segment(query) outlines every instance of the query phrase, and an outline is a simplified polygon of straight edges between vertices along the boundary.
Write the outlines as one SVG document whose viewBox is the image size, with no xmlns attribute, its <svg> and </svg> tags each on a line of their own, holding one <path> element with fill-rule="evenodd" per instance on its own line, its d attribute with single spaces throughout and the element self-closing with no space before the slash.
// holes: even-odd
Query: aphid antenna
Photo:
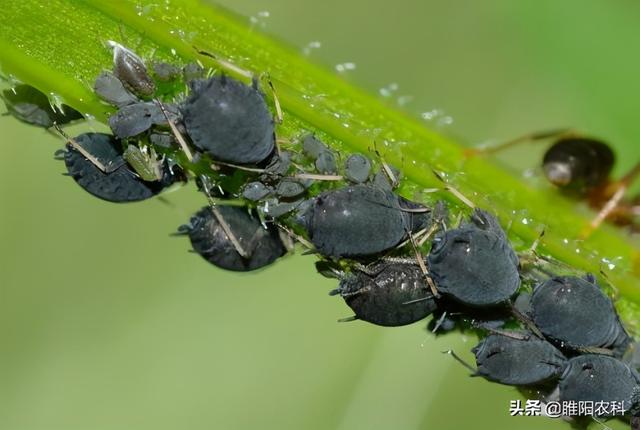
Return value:
<svg viewBox="0 0 640 430">
<path fill-rule="evenodd" d="M 64 132 L 58 124 L 54 122 L 53 126 L 58 133 L 75 149 L 79 152 L 88 160 L 104 173 L 106 174 L 110 172 L 104 164 L 99 161 L 96 157 L 91 154 L 80 145 L 76 140 L 72 138 Z"/>
<path fill-rule="evenodd" d="M 213 169 L 217 170 L 217 166 L 220 165 L 233 168 L 240 170 L 257 173 L 264 173 L 268 171 L 265 169 L 248 167 L 231 163 L 224 162 L 215 160 L 211 166 Z"/>
<path fill-rule="evenodd" d="M 564 137 L 568 137 L 576 134 L 574 130 L 570 128 L 559 128 L 557 129 L 547 130 L 529 133 L 522 135 L 507 141 L 492 145 L 483 145 L 473 148 L 469 148 L 464 151 L 464 155 L 467 157 L 483 154 L 493 154 L 518 145 L 527 142 L 537 143 L 547 139 Z"/>
<path fill-rule="evenodd" d="M 290 229 L 282 224 L 278 222 L 274 222 L 277 227 L 282 230 L 289 235 L 294 238 L 306 248 L 310 251 L 315 252 L 315 248 L 312 243 L 307 240 L 303 237 L 294 232 Z"/>
<path fill-rule="evenodd" d="M 609 288 L 613 291 L 613 295 L 612 300 L 616 301 L 619 299 L 620 295 L 619 289 L 612 283 L 608 275 L 601 266 L 599 270 L 601 277 L 605 282 Z"/>
<path fill-rule="evenodd" d="M 228 61 L 221 58 L 214 54 L 204 50 L 199 49 L 194 44 L 193 49 L 199 54 L 210 58 L 214 60 L 219 66 L 244 77 L 252 81 L 254 74 L 247 70 L 243 69 Z"/>
<path fill-rule="evenodd" d="M 402 303 L 402 305 L 408 305 L 417 303 L 433 299 L 433 296 L 430 296 L 432 295 L 421 298 L 415 299 L 408 301 Z"/>
<path fill-rule="evenodd" d="M 440 295 L 435 284 L 432 279 L 419 249 L 413 237 L 413 234 L 409 230 L 409 238 L 417 260 L 417 262 L 424 277 L 434 297 L 439 298 Z"/>
<path fill-rule="evenodd" d="M 624 197 L 629 187 L 640 174 L 640 162 L 634 165 L 632 169 L 619 180 L 609 185 L 617 190 L 614 193 L 590 223 L 581 233 L 579 237 L 582 239 L 588 238 L 604 221 L 608 217 L 615 211 Z"/>
<path fill-rule="evenodd" d="M 342 323 L 355 321 L 359 319 L 356 315 L 354 315 L 352 316 L 338 319 L 337 322 Z"/>
<path fill-rule="evenodd" d="M 383 157 L 377 148 L 377 143 L 374 139 L 373 144 L 373 151 L 378 158 L 381 165 L 383 171 L 391 183 L 391 188 L 396 188 L 399 184 L 399 180 L 393 172 L 389 164 L 384 161 Z"/>
<path fill-rule="evenodd" d="M 424 235 L 419 239 L 417 243 L 419 247 L 422 247 L 426 241 L 430 239 L 433 235 L 439 228 L 440 227 L 438 223 L 434 223 Z"/>
<path fill-rule="evenodd" d="M 444 184 L 444 189 L 452 194 L 456 197 L 463 203 L 471 209 L 475 209 L 476 205 L 468 198 L 456 188 L 447 183 L 440 173 L 438 173 L 435 169 L 431 169 L 434 175 L 438 180 Z"/>
<path fill-rule="evenodd" d="M 450 350 L 442 351 L 443 354 L 447 354 L 451 356 L 462 365 L 472 372 L 472 376 L 477 374 L 477 370 L 475 369 L 465 361 L 461 358 L 451 349 L 448 349 Z"/>
<path fill-rule="evenodd" d="M 303 173 L 293 174 L 293 178 L 302 179 L 307 179 L 325 181 L 340 181 L 344 179 L 344 177 L 340 175 L 325 175 L 321 174 Z"/>
<path fill-rule="evenodd" d="M 192 153 L 186 141 L 180 132 L 177 128 L 173 121 L 169 116 L 163 104 L 158 98 L 154 99 L 155 103 L 159 106 L 163 115 L 167 121 L 172 132 L 174 136 L 179 143 L 189 162 L 193 162 L 194 158 Z"/>
<path fill-rule="evenodd" d="M 518 340 L 528 340 L 532 337 L 529 335 L 520 333 L 512 331 L 502 330 L 487 326 L 473 320 L 472 325 L 473 327 L 479 329 L 484 330 L 490 333 Z"/>
<path fill-rule="evenodd" d="M 59 149 L 54 152 L 54 156 L 53 157 L 54 159 L 59 161 L 64 160 L 64 158 L 66 151 L 63 149 Z"/>
<path fill-rule="evenodd" d="M 276 111 L 276 116 L 275 120 L 277 124 L 282 124 L 284 115 L 275 87 L 270 76 L 269 72 L 264 72 L 259 75 L 260 79 L 266 79 L 267 82 L 270 88 L 270 91 L 274 102 L 274 106 Z M 254 76 L 254 87 L 257 87 L 257 81 Z M 259 88 L 255 88 L 256 90 Z"/>
</svg>

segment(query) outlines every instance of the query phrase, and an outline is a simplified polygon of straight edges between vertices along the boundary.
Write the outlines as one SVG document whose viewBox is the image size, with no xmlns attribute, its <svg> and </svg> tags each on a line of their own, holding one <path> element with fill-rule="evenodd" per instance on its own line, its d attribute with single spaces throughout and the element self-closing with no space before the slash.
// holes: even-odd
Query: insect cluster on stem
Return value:
<svg viewBox="0 0 640 430">
<path fill-rule="evenodd" d="M 538 267 L 525 268 L 495 216 L 475 207 L 468 220 L 452 225 L 444 200 L 429 207 L 402 197 L 396 190 L 401 172 L 386 163 L 374 149 L 371 156 L 350 153 L 345 160 L 312 134 L 294 137 L 301 150 L 276 137 L 277 125 L 284 120 L 275 90 L 272 94 L 275 118 L 255 76 L 251 85 L 193 63 L 180 67 L 164 63 L 153 64 L 155 80 L 141 57 L 116 42 L 109 43 L 114 53 L 113 69 L 100 74 L 93 85 L 97 96 L 118 110 L 108 119 L 113 134 L 85 133 L 69 138 L 60 126 L 76 117 L 69 108 L 65 117 L 46 107 L 35 89 L 20 88 L 12 94 L 28 94 L 23 99 L 4 96 L 10 111 L 24 121 L 44 127 L 55 126 L 68 143 L 62 154 L 69 175 L 87 192 L 111 202 L 131 202 L 151 198 L 175 183 L 194 181 L 208 202 L 176 233 L 188 236 L 194 251 L 215 266 L 232 271 L 250 271 L 263 268 L 289 252 L 295 240 L 320 257 L 316 270 L 324 275 L 339 279 L 339 286 L 330 294 L 341 296 L 355 315 L 344 320 L 360 320 L 383 326 L 403 326 L 433 316 L 430 326 L 435 333 L 470 326 L 483 338 L 473 350 L 477 366 L 472 373 L 498 383 L 523 387 L 536 387 L 544 400 L 622 401 L 629 409 L 637 404 L 640 381 L 634 362 L 628 358 L 635 345 L 623 326 L 609 297 L 604 294 L 593 277 L 554 273 Z M 157 91 L 162 82 L 175 82 L 187 88 L 185 94 L 168 99 Z M 557 163 L 547 173 L 562 182 L 567 178 Z"/>
</svg>

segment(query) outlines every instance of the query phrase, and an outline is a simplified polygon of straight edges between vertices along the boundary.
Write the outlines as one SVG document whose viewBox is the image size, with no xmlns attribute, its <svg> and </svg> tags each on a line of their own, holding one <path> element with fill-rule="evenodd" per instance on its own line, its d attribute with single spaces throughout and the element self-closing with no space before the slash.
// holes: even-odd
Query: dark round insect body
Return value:
<svg viewBox="0 0 640 430">
<path fill-rule="evenodd" d="M 306 189 L 300 182 L 294 179 L 288 178 L 283 178 L 276 186 L 275 191 L 278 196 L 287 199 L 298 197 L 305 193 Z"/>
<path fill-rule="evenodd" d="M 632 396 L 640 383 L 640 377 L 637 372 L 621 361 L 612 357 L 593 354 L 585 354 L 570 359 L 566 368 L 561 377 L 559 384 L 559 391 L 560 401 L 609 402 L 624 402 L 624 408 L 629 409 L 632 405 Z"/>
<path fill-rule="evenodd" d="M 242 192 L 242 196 L 246 199 L 252 201 L 258 201 L 263 199 L 267 197 L 273 193 L 273 189 L 260 182 L 251 182 L 246 184 Z"/>
<path fill-rule="evenodd" d="M 268 265 L 284 254 L 286 250 L 279 236 L 277 229 L 271 226 L 265 228 L 255 213 L 249 212 L 247 208 L 230 206 L 219 206 L 215 208 L 248 256 L 243 257 L 239 252 L 216 217 L 211 207 L 204 207 L 191 218 L 190 223 L 185 229 L 189 236 L 194 250 L 206 260 L 218 267 L 234 271 L 249 271 L 258 269 Z"/>
<path fill-rule="evenodd" d="M 308 233 L 310 239 L 319 253 L 325 256 L 337 258 L 344 257 L 360 257 L 378 254 L 394 247 L 407 238 L 408 232 L 425 226 L 428 215 L 419 213 L 411 213 L 403 210 L 418 204 L 404 200 L 392 192 L 367 185 L 356 185 L 325 192 L 314 198 L 300 217 Z"/>
<path fill-rule="evenodd" d="M 154 95 L 156 87 L 154 81 L 149 75 L 146 66 L 140 57 L 127 48 L 113 41 L 107 42 L 113 50 L 114 75 L 123 83 L 125 87 L 135 94 L 146 97 L 150 97 Z"/>
<path fill-rule="evenodd" d="M 118 138 L 123 139 L 139 135 L 147 131 L 154 125 L 164 125 L 168 123 L 167 118 L 158 104 L 151 102 L 140 102 L 121 107 L 118 111 L 109 118 L 109 124 L 113 132 Z M 178 118 L 177 108 L 175 105 L 167 104 L 163 105 L 167 115 L 174 123 Z"/>
<path fill-rule="evenodd" d="M 345 177 L 350 181 L 354 183 L 363 183 L 367 181 L 370 174 L 371 168 L 371 163 L 368 158 L 360 154 L 353 154 L 346 160 L 345 171 Z"/>
<path fill-rule="evenodd" d="M 393 262 L 381 262 L 370 268 L 366 272 L 358 271 L 345 275 L 335 293 L 339 293 L 354 312 L 358 319 L 382 326 L 400 326 L 410 324 L 425 318 L 437 309 L 436 302 L 418 265 Z"/>
<path fill-rule="evenodd" d="M 166 82 L 176 79 L 180 75 L 182 71 L 180 68 L 174 65 L 162 62 L 158 62 L 153 64 L 153 70 L 154 74 L 159 81 Z"/>
<path fill-rule="evenodd" d="M 541 284 L 534 289 L 531 299 L 531 316 L 534 323 L 543 334 L 563 347 L 574 349 L 579 349 L 592 347 L 601 348 L 624 348 L 629 342 L 628 336 L 621 324 L 611 301 L 600 289 L 594 281 L 582 279 L 577 277 L 566 276 L 552 278 Z"/>
<path fill-rule="evenodd" d="M 518 339 L 504 335 L 492 334 L 483 339 L 472 351 L 476 355 L 477 374 L 489 380 L 507 385 L 534 385 L 544 383 L 560 376 L 566 364 L 566 357 L 549 342 L 530 336 L 523 339 Z"/>
<path fill-rule="evenodd" d="M 118 107 L 121 107 L 136 103 L 140 100 L 127 90 L 119 79 L 110 72 L 102 72 L 95 81 L 94 88 L 95 93 L 103 100 Z"/>
<path fill-rule="evenodd" d="M 521 284 L 518 269 L 518 259 L 503 231 L 495 218 L 486 212 L 476 208 L 470 222 L 456 229 L 448 230 L 435 238 L 428 259 L 431 275 L 437 287 L 438 291 L 466 305 L 474 307 L 484 307 L 505 304 L 516 292 Z"/>
<path fill-rule="evenodd" d="M 106 201 L 115 202 L 130 202 L 144 200 L 156 195 L 176 180 L 169 170 L 165 165 L 164 175 L 161 181 L 149 182 L 143 181 L 131 170 L 122 157 L 122 150 L 120 142 L 110 135 L 99 133 L 87 133 L 77 136 L 74 140 L 106 168 L 106 172 L 102 170 L 71 145 L 67 145 L 67 150 L 64 159 L 69 175 L 84 189 L 91 194 Z"/>
<path fill-rule="evenodd" d="M 54 123 L 60 125 L 68 123 L 74 120 L 83 118 L 82 114 L 67 105 L 63 105 L 61 109 L 53 108 L 50 101 L 46 95 L 32 86 L 21 84 L 2 92 L 2 97 L 9 113 L 17 119 L 25 123 L 46 128 L 52 127 Z"/>
<path fill-rule="evenodd" d="M 262 95 L 258 90 L 227 76 L 216 76 L 204 81 L 192 81 L 191 92 L 183 107 L 183 119 L 186 130 L 195 146 L 208 153 L 213 159 L 238 164 L 256 164 L 266 159 L 274 150 L 275 140 L 273 119 Z"/>
<path fill-rule="evenodd" d="M 581 138 L 564 138 L 558 141 L 548 149 L 544 156 L 543 163 L 543 168 L 549 181 L 567 190 L 579 193 L 583 193 L 606 182 L 612 170 L 615 158 L 612 150 L 606 143 L 593 139 L 579 137 Z"/>
</svg>

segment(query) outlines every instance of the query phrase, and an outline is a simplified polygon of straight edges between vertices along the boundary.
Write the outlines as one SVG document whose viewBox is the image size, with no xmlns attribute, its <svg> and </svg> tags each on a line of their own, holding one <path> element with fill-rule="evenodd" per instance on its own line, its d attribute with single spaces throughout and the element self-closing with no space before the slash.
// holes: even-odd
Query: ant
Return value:
<svg viewBox="0 0 640 430">
<path fill-rule="evenodd" d="M 635 217 L 640 213 L 640 198 L 624 199 L 627 190 L 640 173 L 640 162 L 636 163 L 624 176 L 616 180 L 611 178 L 611 173 L 615 160 L 615 154 L 609 145 L 601 140 L 580 135 L 569 129 L 561 129 L 530 133 L 497 145 L 470 149 L 466 155 L 491 154 L 525 142 L 537 142 L 552 139 L 553 143 L 545 152 L 542 162 L 542 169 L 547 180 L 559 188 L 563 193 L 586 202 L 592 208 L 599 211 L 583 233 L 585 238 L 607 220 L 619 226 L 634 226 Z"/>
</svg>

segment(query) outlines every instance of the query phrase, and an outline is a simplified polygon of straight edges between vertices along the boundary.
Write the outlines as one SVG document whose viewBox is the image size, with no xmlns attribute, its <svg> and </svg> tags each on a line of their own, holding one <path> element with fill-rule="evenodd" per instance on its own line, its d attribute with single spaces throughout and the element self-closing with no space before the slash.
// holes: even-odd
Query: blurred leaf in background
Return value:
<svg viewBox="0 0 640 430">
<path fill-rule="evenodd" d="M 157 201 L 115 206 L 90 197 L 63 175 L 63 165 L 51 158 L 62 143 L 43 131 L 29 128 L 8 117 L 0 117 L 2 148 L 0 170 L 0 430 L 243 429 L 256 428 L 353 429 L 486 428 L 569 428 L 557 419 L 508 417 L 509 400 L 520 396 L 516 390 L 469 377 L 466 370 L 439 352 L 448 348 L 467 352 L 475 342 L 456 334 L 435 339 L 419 324 L 390 330 L 361 323 L 339 324 L 335 320 L 351 313 L 341 300 L 326 295 L 336 283 L 314 274 L 312 257 L 293 256 L 259 273 L 241 275 L 215 269 L 188 251 L 188 241 L 168 235 L 205 202 L 189 187 L 167 195 L 168 204 Z M 314 2 L 307 0 L 226 0 L 218 2 L 253 20 L 255 31 L 266 31 L 310 52 L 311 58 L 332 67 L 352 61 L 356 69 L 342 72 L 346 78 L 424 118 L 431 124 L 471 142 L 507 138 L 535 130 L 568 125 L 611 141 L 619 156 L 618 174 L 640 158 L 639 129 L 640 61 L 633 50 L 640 39 L 640 5 L 634 2 L 533 1 L 437 2 L 363 0 Z M 525 147 L 502 158 L 517 173 L 528 167 L 543 148 Z"/>
</svg>

